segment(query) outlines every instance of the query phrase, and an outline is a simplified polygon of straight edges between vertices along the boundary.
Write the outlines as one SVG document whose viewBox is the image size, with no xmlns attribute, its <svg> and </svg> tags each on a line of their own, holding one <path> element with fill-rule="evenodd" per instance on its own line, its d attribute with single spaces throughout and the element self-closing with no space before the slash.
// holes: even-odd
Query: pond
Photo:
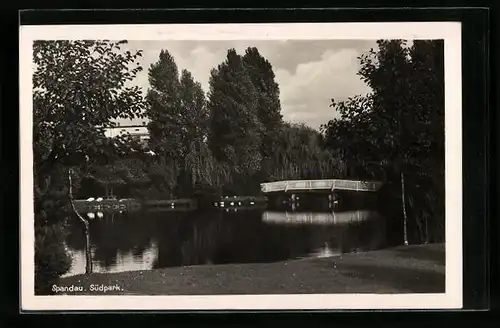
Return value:
<svg viewBox="0 0 500 328">
<path fill-rule="evenodd" d="M 360 210 L 334 211 L 330 210 L 308 211 L 298 211 L 294 209 L 218 209 L 186 212 L 166 211 L 146 211 L 99 213 L 90 222 L 90 239 L 93 267 L 93 272 L 116 272 L 136 270 L 148 270 L 168 267 L 198 265 L 260 262 L 272 262 L 309 257 L 320 257 L 352 252 L 361 252 L 395 246 L 401 242 L 402 234 L 398 226 L 374 210 Z M 69 232 L 66 243 L 72 257 L 72 267 L 65 276 L 85 273 L 85 238 L 81 223 L 75 218 L 70 218 L 69 223 Z"/>
</svg>

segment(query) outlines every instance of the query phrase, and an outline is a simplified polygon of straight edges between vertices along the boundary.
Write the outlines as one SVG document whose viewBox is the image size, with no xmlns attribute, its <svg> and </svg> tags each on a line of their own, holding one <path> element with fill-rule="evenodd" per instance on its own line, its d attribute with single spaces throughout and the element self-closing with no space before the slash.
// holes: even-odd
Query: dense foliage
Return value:
<svg viewBox="0 0 500 328">
<path fill-rule="evenodd" d="M 148 68 L 149 88 L 144 100 L 138 87 L 128 86 L 142 68 L 137 61 L 141 54 L 120 50 L 124 41 L 38 41 L 34 43 L 33 149 L 34 153 L 36 248 L 36 279 L 46 281 L 67 271 L 70 265 L 63 246 L 61 218 L 67 203 L 67 172 L 70 167 L 75 173 L 76 193 L 77 197 L 106 196 L 165 199 L 189 197 L 200 190 L 224 194 L 258 194 L 260 182 L 293 179 L 349 178 L 381 180 L 385 182 L 384 193 L 390 209 L 405 219 L 417 234 L 408 237 L 419 242 L 430 242 L 444 239 L 444 96 L 443 45 L 442 41 L 415 41 L 409 49 L 401 40 L 380 40 L 377 49 L 361 56 L 359 76 L 371 87 L 373 92 L 330 104 L 340 116 L 324 124 L 319 132 L 304 125 L 285 122 L 281 113 L 280 92 L 271 63 L 251 46 L 241 55 L 231 48 L 222 62 L 210 72 L 209 89 L 206 95 L 188 70 L 179 71 L 174 58 L 167 50 L 161 50 L 157 61 Z M 111 138 L 105 137 L 105 129 L 114 125 L 116 118 L 148 117 L 149 144 L 143 145 L 126 136 Z"/>
<path fill-rule="evenodd" d="M 332 105 L 340 114 L 340 118 L 332 120 L 323 126 L 327 147 L 331 149 L 342 149 L 343 158 L 348 166 L 352 168 L 351 173 L 354 177 L 373 178 L 385 181 L 388 194 L 395 200 L 400 196 L 404 199 L 392 203 L 403 204 L 403 211 L 408 210 L 409 224 L 414 224 L 417 235 L 412 238 L 421 242 L 439 240 L 444 237 L 444 67 L 443 41 L 415 41 L 409 49 L 402 40 L 383 41 L 378 43 L 378 51 L 373 50 L 360 58 L 361 66 L 359 75 L 374 91 L 368 95 L 360 95 L 338 103 L 332 100 Z"/>
<path fill-rule="evenodd" d="M 61 242 L 61 237 L 58 232 L 61 228 L 61 218 L 68 203 L 68 169 L 72 168 L 81 178 L 91 166 L 101 166 L 111 163 L 114 159 L 125 156 L 129 146 L 124 138 L 109 139 L 105 135 L 105 128 L 113 125 L 116 118 L 130 118 L 142 114 L 144 106 L 139 88 L 126 86 L 142 68 L 136 64 L 141 52 L 134 53 L 121 51 L 120 46 L 127 41 L 114 42 L 106 41 L 35 41 L 33 45 L 33 58 L 35 66 L 33 77 L 33 139 L 34 169 L 35 233 L 35 280 L 41 277 L 45 280 L 63 273 L 69 269 L 69 259 Z"/>
<path fill-rule="evenodd" d="M 189 71 L 183 70 L 180 78 L 175 60 L 168 51 L 162 50 L 157 62 L 151 65 L 149 72 L 148 106 L 145 114 L 149 117 L 150 147 L 156 154 L 154 163 L 149 167 L 149 175 L 155 187 L 156 197 L 185 197 L 199 189 L 208 189 L 218 193 L 252 194 L 259 191 L 259 182 L 287 178 L 317 178 L 335 176 L 339 171 L 339 163 L 329 150 L 324 150 L 320 133 L 303 125 L 286 123 L 282 119 L 278 85 L 271 64 L 254 48 L 248 48 L 242 57 L 233 49 L 229 49 L 225 60 L 211 71 L 209 83 L 210 89 L 206 97 L 199 83 L 194 81 Z"/>
</svg>

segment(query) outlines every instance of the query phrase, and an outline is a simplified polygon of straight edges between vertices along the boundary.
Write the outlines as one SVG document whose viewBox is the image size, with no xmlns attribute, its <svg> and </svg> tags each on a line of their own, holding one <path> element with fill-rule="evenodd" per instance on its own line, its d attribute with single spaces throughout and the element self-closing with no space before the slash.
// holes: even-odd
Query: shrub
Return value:
<svg viewBox="0 0 500 328">
<path fill-rule="evenodd" d="M 65 235 L 64 222 L 59 223 L 47 224 L 35 228 L 35 293 L 43 293 L 50 284 L 60 276 L 66 273 L 71 267 L 71 258 L 65 244 Z"/>
</svg>

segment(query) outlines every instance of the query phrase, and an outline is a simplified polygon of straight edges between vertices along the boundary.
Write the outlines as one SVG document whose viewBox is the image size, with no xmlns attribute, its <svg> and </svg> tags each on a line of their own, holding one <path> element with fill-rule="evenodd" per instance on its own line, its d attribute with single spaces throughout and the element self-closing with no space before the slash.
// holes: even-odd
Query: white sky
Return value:
<svg viewBox="0 0 500 328">
<path fill-rule="evenodd" d="M 140 62 L 144 69 L 138 76 L 134 83 L 147 90 L 148 86 L 148 69 L 150 65 L 158 60 L 159 54 L 162 49 L 168 50 L 175 59 L 180 73 L 183 68 L 189 70 L 195 79 L 201 83 L 204 91 L 208 92 L 208 82 L 211 69 L 224 61 L 228 48 L 235 48 L 238 53 L 243 55 L 246 48 L 254 45 L 264 57 L 268 59 L 273 66 L 277 81 L 280 87 L 280 97 L 283 117 L 286 121 L 306 124 L 316 129 L 337 115 L 329 105 L 331 97 L 338 101 L 355 95 L 369 93 L 369 88 L 362 82 L 357 74 L 359 66 L 358 56 L 362 53 L 376 47 L 375 40 L 269 40 L 257 41 L 233 40 L 198 41 L 129 41 L 127 46 L 128 50 L 143 50 L 143 56 Z M 138 123 L 142 120 L 135 120 L 131 123 Z M 130 122 L 121 120 L 122 124 Z"/>
</svg>

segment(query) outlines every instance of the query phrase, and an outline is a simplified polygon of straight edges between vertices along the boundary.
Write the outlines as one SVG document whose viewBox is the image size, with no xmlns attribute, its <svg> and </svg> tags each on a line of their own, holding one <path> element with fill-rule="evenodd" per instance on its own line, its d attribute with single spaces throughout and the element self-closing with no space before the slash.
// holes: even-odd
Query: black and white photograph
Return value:
<svg viewBox="0 0 500 328">
<path fill-rule="evenodd" d="M 21 226 L 22 307 L 28 310 L 171 309 L 318 309 L 460 308 L 462 300 L 461 207 L 461 95 L 460 24 L 432 23 L 199 24 L 76 26 L 20 26 Z"/>
</svg>

